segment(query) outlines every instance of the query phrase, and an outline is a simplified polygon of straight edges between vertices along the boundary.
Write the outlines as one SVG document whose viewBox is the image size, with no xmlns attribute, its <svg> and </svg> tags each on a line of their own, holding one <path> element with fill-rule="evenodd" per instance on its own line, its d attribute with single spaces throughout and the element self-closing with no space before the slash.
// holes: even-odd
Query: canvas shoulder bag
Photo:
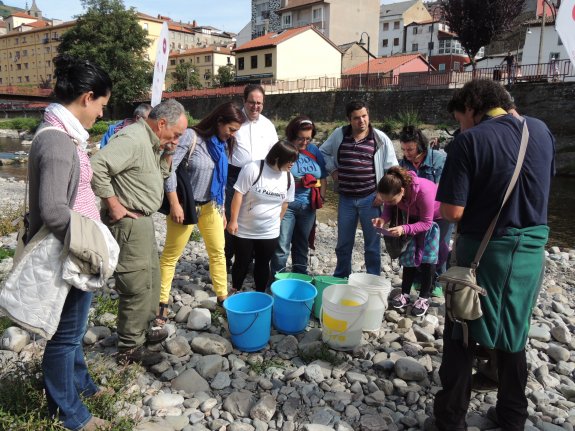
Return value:
<svg viewBox="0 0 575 431">
<path fill-rule="evenodd" d="M 398 237 L 394 237 L 386 235 L 383 236 L 386 250 L 391 259 L 399 258 L 406 249 L 413 236 L 404 234 Z M 404 224 L 403 212 L 396 206 L 392 211 L 392 216 L 389 225 L 390 228 L 409 223 L 409 212 Z"/>
<path fill-rule="evenodd" d="M 450 320 L 461 324 L 463 329 L 463 342 L 467 347 L 468 341 L 468 330 L 466 321 L 479 319 L 483 314 L 481 307 L 480 295 L 486 296 L 486 290 L 477 284 L 476 272 L 482 256 L 485 251 L 490 240 L 501 212 L 516 184 L 524 159 L 529 138 L 529 133 L 525 119 L 523 125 L 521 144 L 515 169 L 499 209 L 488 228 L 477 251 L 473 261 L 470 267 L 452 266 L 437 279 L 444 287 L 446 314 Z"/>
</svg>

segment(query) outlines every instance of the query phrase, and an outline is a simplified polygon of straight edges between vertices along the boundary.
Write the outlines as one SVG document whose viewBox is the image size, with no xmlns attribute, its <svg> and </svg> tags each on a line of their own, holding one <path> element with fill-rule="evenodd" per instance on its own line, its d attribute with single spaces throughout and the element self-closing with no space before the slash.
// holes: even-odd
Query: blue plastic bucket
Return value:
<svg viewBox="0 0 575 431">
<path fill-rule="evenodd" d="M 271 290 L 274 298 L 273 317 L 273 326 L 280 332 L 287 334 L 295 334 L 303 332 L 308 324 L 315 297 L 318 294 L 316 289 L 310 282 L 294 279 L 276 280 L 271 286 Z"/>
<path fill-rule="evenodd" d="M 252 352 L 260 350 L 265 347 L 269 340 L 271 332 L 271 323 L 272 307 L 274 303 L 274 298 L 268 294 L 257 292 L 242 292 L 231 296 L 224 301 L 223 305 L 227 315 L 232 344 L 238 349 L 247 352 Z"/>
</svg>

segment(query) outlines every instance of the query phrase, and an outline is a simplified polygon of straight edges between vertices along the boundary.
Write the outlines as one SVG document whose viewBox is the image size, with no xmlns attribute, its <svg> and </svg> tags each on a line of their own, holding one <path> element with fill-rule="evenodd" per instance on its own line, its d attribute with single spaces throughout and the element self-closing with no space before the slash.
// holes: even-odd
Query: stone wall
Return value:
<svg viewBox="0 0 575 431">
<path fill-rule="evenodd" d="M 351 100 L 364 98 L 368 101 L 372 121 L 379 122 L 389 116 L 395 117 L 399 113 L 409 111 L 417 111 L 421 120 L 428 124 L 455 124 L 445 108 L 454 90 L 444 89 L 431 89 L 415 91 L 377 91 L 366 93 L 362 91 L 351 91 L 279 94 L 267 96 L 263 112 L 268 118 L 287 120 L 298 114 L 306 114 L 316 121 L 345 121 L 345 104 Z M 575 175 L 575 99 L 575 82 L 550 84 L 522 83 L 514 85 L 511 92 L 520 113 L 538 118 L 545 122 L 557 139 L 557 163 L 560 173 Z M 229 98 L 209 98 L 180 100 L 194 118 L 202 118 L 218 105 L 231 99 Z M 233 101 L 242 104 L 241 98 L 234 98 Z"/>
</svg>

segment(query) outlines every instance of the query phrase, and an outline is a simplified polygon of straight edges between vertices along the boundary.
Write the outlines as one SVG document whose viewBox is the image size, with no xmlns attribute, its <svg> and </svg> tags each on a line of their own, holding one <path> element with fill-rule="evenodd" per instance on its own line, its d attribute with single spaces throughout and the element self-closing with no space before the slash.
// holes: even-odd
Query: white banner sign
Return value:
<svg viewBox="0 0 575 431">
<path fill-rule="evenodd" d="M 167 22 L 164 22 L 158 41 L 157 48 L 153 79 L 151 102 L 151 106 L 155 106 L 161 102 L 169 54 L 169 31 Z"/>
<path fill-rule="evenodd" d="M 556 25 L 556 31 L 557 31 L 574 67 L 575 67 L 575 0 L 563 0 L 559 9 Z"/>
</svg>

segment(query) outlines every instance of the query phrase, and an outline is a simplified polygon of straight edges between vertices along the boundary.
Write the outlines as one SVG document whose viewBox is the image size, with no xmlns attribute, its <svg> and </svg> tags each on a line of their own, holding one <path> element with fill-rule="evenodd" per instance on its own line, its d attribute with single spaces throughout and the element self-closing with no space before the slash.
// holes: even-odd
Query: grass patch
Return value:
<svg viewBox="0 0 575 431">
<path fill-rule="evenodd" d="M 8 366 L 3 366 L 0 376 L 0 429 L 18 431 L 56 431 L 65 430 L 61 423 L 48 417 L 47 401 L 43 391 L 41 366 L 39 360 L 28 362 L 10 362 Z M 140 394 L 127 392 L 137 377 L 142 371 L 141 367 L 134 365 L 119 367 L 110 358 L 99 355 L 88 362 L 89 369 L 96 383 L 115 389 L 115 394 L 102 396 L 96 399 L 90 398 L 84 400 L 90 411 L 94 415 L 111 421 L 113 425 L 111 429 L 115 431 L 128 431 L 134 429 L 135 423 L 132 419 L 118 416 L 120 406 L 137 400 Z"/>
<path fill-rule="evenodd" d="M 418 127 L 422 122 L 419 116 L 418 111 L 412 109 L 408 109 L 408 110 L 397 113 L 397 120 L 401 123 L 401 127 L 410 126 L 414 126 Z"/>
<path fill-rule="evenodd" d="M 287 368 L 284 362 L 278 359 L 272 358 L 274 359 L 265 359 L 261 362 L 253 362 L 249 363 L 249 367 L 251 371 L 253 371 L 258 375 L 264 374 L 267 369 L 272 367 L 276 368 L 285 369 Z"/>
<path fill-rule="evenodd" d="M 7 317 L 4 316 L 0 317 L 0 334 L 2 334 L 5 330 L 14 325 L 13 322 Z"/>
<path fill-rule="evenodd" d="M 226 317 L 222 308 L 218 306 L 219 307 L 216 307 L 214 311 L 211 312 L 212 325 L 216 327 L 221 327 L 222 325 L 221 318 L 225 319 Z"/>
<path fill-rule="evenodd" d="M 13 257 L 15 253 L 15 250 L 4 248 L 0 248 L 0 261 L 9 257 Z"/>
<path fill-rule="evenodd" d="M 18 231 L 19 227 L 18 223 L 14 224 L 14 221 L 22 217 L 23 212 L 22 208 L 8 207 L 4 207 L 0 212 L 0 236 L 5 236 Z"/>
<path fill-rule="evenodd" d="M 322 344 L 320 348 L 304 352 L 305 351 L 300 351 L 298 356 L 305 362 L 308 364 L 317 360 L 321 360 L 329 363 L 335 366 L 340 364 L 344 362 L 344 359 L 342 358 L 336 353 L 330 350 L 326 344 Z"/>
<path fill-rule="evenodd" d="M 97 320 L 106 313 L 110 313 L 116 316 L 118 315 L 119 299 L 113 299 L 110 297 L 101 295 L 96 297 L 94 309 L 92 317 L 93 320 Z M 116 321 L 117 324 L 117 318 Z"/>
<path fill-rule="evenodd" d="M 200 233 L 198 228 L 195 226 L 190 237 L 189 241 L 196 242 L 200 242 L 202 239 L 201 233 Z"/>
</svg>

